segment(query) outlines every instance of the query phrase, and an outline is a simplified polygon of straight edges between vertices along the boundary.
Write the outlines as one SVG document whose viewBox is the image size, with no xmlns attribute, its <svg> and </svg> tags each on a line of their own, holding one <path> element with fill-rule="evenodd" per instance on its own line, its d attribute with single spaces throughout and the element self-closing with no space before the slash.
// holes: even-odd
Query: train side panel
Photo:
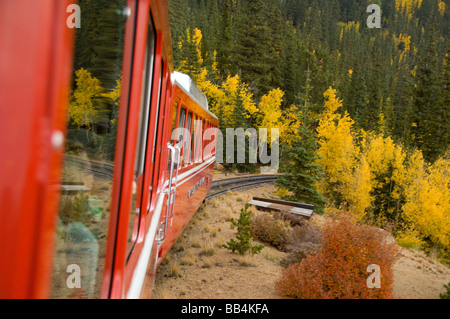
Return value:
<svg viewBox="0 0 450 319">
<path fill-rule="evenodd" d="M 59 189 L 58 188 L 65 129 L 64 125 L 71 74 L 73 31 L 66 26 L 66 7 L 74 1 L 55 0 L 51 1 L 36 1 L 19 0 L 0 2 L 0 127 L 2 131 L 0 135 L 0 207 L 1 211 L 0 236 L 0 298 L 45 298 L 48 294 L 48 284 L 50 277 L 54 222 L 54 213 L 57 206 Z"/>
<path fill-rule="evenodd" d="M 158 0 L 121 0 L 100 8 L 95 2 L 81 2 L 82 29 L 68 28 L 69 5 L 77 2 L 72 0 L 8 0 L 0 2 L 0 94 L 0 192 L 0 298 L 150 298 L 158 264 L 164 258 L 202 203 L 212 184 L 214 153 L 202 154 L 205 144 L 205 130 L 218 127 L 218 119 L 175 83 L 167 2 Z M 173 129 L 188 127 L 192 142 L 185 146 L 173 140 Z M 88 15 L 96 24 L 101 36 L 96 39 L 83 22 Z M 95 93 L 81 103 L 77 99 L 83 88 L 96 89 Z M 81 120 L 75 113 L 91 102 L 93 111 L 85 110 Z M 72 275 L 80 275 L 80 282 L 69 283 Z M 97 64 L 93 56 L 102 56 L 106 63 Z M 216 138 L 208 135 L 210 144 Z M 87 42 L 91 51 L 85 50 Z"/>
</svg>

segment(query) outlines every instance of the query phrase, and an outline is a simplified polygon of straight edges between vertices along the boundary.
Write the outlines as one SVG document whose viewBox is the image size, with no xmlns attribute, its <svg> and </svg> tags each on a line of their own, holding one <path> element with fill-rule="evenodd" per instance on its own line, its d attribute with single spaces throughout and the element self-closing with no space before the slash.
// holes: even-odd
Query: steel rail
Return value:
<svg viewBox="0 0 450 319">
<path fill-rule="evenodd" d="M 259 175 L 255 176 L 248 176 L 236 178 L 232 178 L 213 182 L 210 193 L 206 196 L 205 200 L 209 200 L 213 198 L 217 197 L 230 191 L 258 187 L 262 185 L 270 184 L 274 184 L 278 176 L 279 175 Z"/>
</svg>

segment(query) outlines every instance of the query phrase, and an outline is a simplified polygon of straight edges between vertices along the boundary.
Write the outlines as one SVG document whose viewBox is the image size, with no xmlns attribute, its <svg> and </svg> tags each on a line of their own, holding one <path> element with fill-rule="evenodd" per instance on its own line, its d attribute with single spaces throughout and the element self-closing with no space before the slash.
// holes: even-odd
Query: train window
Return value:
<svg viewBox="0 0 450 319">
<path fill-rule="evenodd" d="M 177 132 L 176 131 L 177 137 L 176 142 L 181 148 L 180 160 L 181 158 L 182 160 L 184 155 L 183 152 L 185 151 L 183 147 L 184 131 L 185 126 L 186 122 L 186 115 L 187 113 L 186 108 L 182 107 L 181 107 L 178 121 Z"/>
<path fill-rule="evenodd" d="M 142 200 L 142 187 L 144 182 L 147 145 L 147 140 L 149 129 L 150 112 L 152 95 L 152 88 L 154 72 L 156 40 L 156 33 L 150 18 L 148 29 L 148 35 L 143 76 L 144 76 L 144 88 L 142 91 L 142 99 L 139 120 L 139 126 L 137 142 L 137 148 L 135 158 L 135 162 L 132 200 L 130 212 L 127 248 L 128 257 L 136 241 L 140 225 L 141 208 Z"/>
<path fill-rule="evenodd" d="M 178 133 L 176 123 L 177 125 L 177 119 L 179 107 L 179 102 L 175 101 L 173 108 L 172 121 L 170 134 L 172 134 L 170 138 L 173 144 L 174 145 L 175 145 L 179 143 L 180 137 L 176 135 L 180 134 Z M 169 155 L 168 161 L 167 172 L 170 172 L 170 168 L 172 164 L 171 159 Z M 178 166 L 178 158 L 176 158 L 175 161 L 175 165 Z"/>
<path fill-rule="evenodd" d="M 170 139 L 172 144 L 174 145 L 178 143 L 178 138 L 174 135 L 172 134 L 179 134 L 175 131 L 176 129 L 176 124 L 178 113 L 178 105 L 179 105 L 178 101 L 175 101 L 173 108 L 172 120 L 170 133 L 171 135 Z M 167 172 L 169 172 L 172 163 L 171 162 L 171 158 L 169 155 L 168 161 Z M 178 165 L 177 160 L 176 158 L 176 165 Z"/>
<path fill-rule="evenodd" d="M 189 131 L 191 131 L 191 143 L 190 160 L 191 160 L 190 164 L 194 163 L 195 161 L 195 150 L 196 138 L 196 134 L 198 123 L 198 119 L 197 115 L 194 115 L 194 117 L 193 128 Z"/>
<path fill-rule="evenodd" d="M 119 112 L 126 114 L 127 110 L 119 109 L 122 92 L 121 88 L 129 85 L 122 82 L 122 66 L 126 18 L 122 15 L 118 15 L 127 5 L 127 0 L 118 0 L 109 2 L 85 1 L 79 2 L 84 19 L 82 24 L 89 27 L 76 29 L 72 93 L 70 98 L 69 113 L 67 119 L 67 132 L 61 190 L 53 259 L 52 285 L 50 289 L 50 296 L 55 299 L 80 298 L 96 299 L 100 297 L 102 284 L 110 213 L 110 203 L 115 165 L 116 135 Z M 70 280 L 72 274 L 77 274 L 79 279 Z M 131 16 L 128 21 L 133 24 L 135 17 Z"/>
<path fill-rule="evenodd" d="M 192 146 L 193 152 L 193 163 L 195 163 L 197 162 L 198 150 L 197 152 L 198 142 L 198 138 L 199 122 L 199 118 L 197 115 L 196 118 L 194 125 L 193 136 L 193 142 Z"/>
<path fill-rule="evenodd" d="M 199 116 L 195 115 L 194 126 L 191 134 L 192 138 L 191 151 L 191 157 L 192 163 L 194 163 L 196 162 L 197 152 L 197 142 L 198 124 L 198 117 Z"/>
<path fill-rule="evenodd" d="M 178 128 L 182 130 L 179 130 L 178 132 L 178 136 L 177 143 L 182 142 L 184 135 L 184 131 L 186 118 L 186 114 L 187 112 L 185 108 L 183 106 L 180 111 L 180 115 L 179 119 Z"/>
<path fill-rule="evenodd" d="M 202 134 L 203 143 L 202 147 L 203 149 L 202 160 L 207 158 L 207 154 L 205 152 L 206 145 L 208 144 L 208 132 L 210 125 L 210 124 L 205 118 L 204 125 L 204 126 Z"/>
<path fill-rule="evenodd" d="M 195 149 L 194 162 L 196 163 L 200 161 L 201 161 L 200 156 L 201 156 L 202 142 L 202 136 L 201 136 L 203 129 L 202 130 L 203 125 L 203 121 L 199 116 L 196 121 L 195 130 L 194 137 L 195 135 Z"/>
<path fill-rule="evenodd" d="M 197 161 L 201 162 L 202 161 L 203 153 L 203 130 L 205 121 L 202 119 L 200 122 L 200 126 L 198 134 L 198 156 Z"/>
<path fill-rule="evenodd" d="M 162 84 L 164 72 L 164 64 L 165 63 L 161 62 L 161 72 L 159 80 L 159 86 L 158 95 L 157 106 L 156 115 L 158 118 L 160 111 L 161 104 L 160 106 L 162 91 Z M 158 131 L 161 120 L 156 120 L 155 123 L 156 123 L 155 128 L 153 139 L 153 148 L 152 163 L 156 162 L 155 161 L 156 154 L 156 150 Z"/>
<path fill-rule="evenodd" d="M 179 102 L 177 101 L 175 101 L 173 108 L 172 122 L 171 129 L 171 134 L 174 132 L 172 131 L 176 129 L 176 124 L 178 112 L 178 106 Z M 177 143 L 177 138 L 173 139 L 174 143 Z M 171 139 L 172 141 L 172 138 Z"/>
<path fill-rule="evenodd" d="M 195 159 L 194 157 L 195 155 L 195 135 L 197 124 L 197 117 L 195 114 L 193 117 L 193 128 L 190 130 L 191 134 L 190 154 L 189 159 L 190 157 L 190 164 L 194 163 Z"/>
<path fill-rule="evenodd" d="M 184 149 L 183 160 L 183 166 L 186 166 L 190 164 L 191 162 L 190 157 L 191 152 L 192 136 L 190 135 L 185 136 L 185 138 L 189 139 L 185 142 L 186 148 Z M 186 127 L 187 132 L 191 132 L 193 116 L 193 114 L 191 111 L 188 115 Z"/>
</svg>

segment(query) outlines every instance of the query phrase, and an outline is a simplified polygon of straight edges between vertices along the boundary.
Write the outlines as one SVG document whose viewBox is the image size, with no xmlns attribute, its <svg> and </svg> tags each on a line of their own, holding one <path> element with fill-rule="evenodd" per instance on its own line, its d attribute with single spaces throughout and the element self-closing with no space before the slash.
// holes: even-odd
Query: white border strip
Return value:
<svg viewBox="0 0 450 319">
<path fill-rule="evenodd" d="M 187 178 L 188 177 L 190 176 L 192 178 L 195 174 L 193 174 L 204 169 L 208 166 L 215 162 L 216 158 L 214 157 L 212 157 L 212 158 L 200 165 L 186 172 L 181 175 L 179 175 L 177 183 L 177 187 L 180 186 L 189 180 L 190 178 Z M 186 178 L 186 180 L 182 180 Z"/>
<path fill-rule="evenodd" d="M 178 176 L 178 181 L 180 181 L 198 171 L 203 169 L 213 163 L 216 159 L 216 157 L 213 157 L 208 160 L 200 165 Z"/>
</svg>

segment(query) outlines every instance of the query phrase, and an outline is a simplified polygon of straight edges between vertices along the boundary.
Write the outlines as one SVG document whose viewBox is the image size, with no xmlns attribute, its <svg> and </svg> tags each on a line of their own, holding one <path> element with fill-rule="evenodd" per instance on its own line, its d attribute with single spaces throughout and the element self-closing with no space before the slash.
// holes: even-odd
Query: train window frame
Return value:
<svg viewBox="0 0 450 319">
<path fill-rule="evenodd" d="M 203 161 L 204 159 L 204 153 L 205 145 L 204 136 L 206 128 L 208 122 L 206 118 L 202 120 L 202 129 L 200 135 L 201 133 L 201 143 L 200 148 L 201 146 L 200 157 L 200 161 Z"/>
<path fill-rule="evenodd" d="M 192 135 L 193 139 L 192 150 L 192 162 L 194 165 L 197 161 L 197 147 L 198 129 L 198 121 L 199 117 L 197 114 L 195 117 L 193 134 Z"/>
<path fill-rule="evenodd" d="M 205 119 L 205 125 L 203 135 L 203 151 L 207 150 L 206 149 L 207 144 L 208 146 L 208 142 L 210 138 L 210 130 L 209 130 L 211 125 L 210 121 L 209 121 Z M 204 151 L 203 155 L 203 160 L 207 159 L 209 157 Z"/>
<path fill-rule="evenodd" d="M 196 135 L 198 123 L 198 115 L 194 113 L 193 116 L 193 123 L 191 131 L 191 137 L 190 156 L 190 165 L 191 165 L 195 164 L 196 160 L 195 162 L 196 140 Z"/>
<path fill-rule="evenodd" d="M 149 215 L 151 203 L 155 203 L 157 196 L 154 196 L 160 191 L 161 183 L 161 175 L 160 171 L 162 163 L 161 150 L 163 146 L 164 130 L 166 126 L 166 120 L 170 117 L 166 115 L 167 100 L 168 100 L 166 92 L 169 79 L 168 72 L 168 65 L 162 57 L 160 61 L 161 71 L 159 85 L 159 93 L 157 103 L 158 107 L 155 113 L 155 138 L 152 145 L 153 156 L 152 161 L 152 173 L 150 183 L 151 188 L 149 202 L 149 206 L 146 211 Z"/>
<path fill-rule="evenodd" d="M 181 104 L 179 100 L 178 99 L 173 102 L 171 127 L 169 133 L 169 140 L 172 145 L 175 146 L 179 143 L 177 138 L 179 137 L 174 134 L 178 134 L 177 125 L 179 121 L 180 114 L 181 110 Z M 167 174 L 170 170 L 171 164 L 171 160 L 172 161 L 170 156 L 168 156 Z M 178 158 L 176 158 L 175 161 L 176 166 L 178 166 Z M 180 154 L 179 154 L 181 157 L 181 150 L 180 148 Z"/>
<path fill-rule="evenodd" d="M 126 250 L 127 264 L 136 245 L 141 227 L 141 222 L 143 199 L 144 192 L 143 187 L 146 176 L 146 171 L 147 151 L 149 146 L 148 142 L 150 134 L 150 122 L 152 114 L 151 110 L 152 108 L 153 87 L 156 64 L 156 55 L 158 36 L 151 14 L 148 23 L 148 29 L 143 76 L 143 85 L 139 117 L 139 125 L 137 143 L 135 157 L 134 172 L 136 179 L 136 194 L 136 202 L 132 202 L 131 215 L 129 220 L 127 248 Z M 141 175 L 142 177 L 141 181 L 138 180 Z"/>
<path fill-rule="evenodd" d="M 188 109 L 182 104 L 180 104 L 180 109 L 178 118 L 177 135 L 177 144 L 181 143 L 180 159 L 181 163 L 181 167 L 183 167 L 184 154 L 185 150 L 184 148 L 185 138 L 185 126 L 186 128 Z"/>
<path fill-rule="evenodd" d="M 198 163 L 202 161 L 201 156 L 202 152 L 201 148 L 203 143 L 202 142 L 203 138 L 202 137 L 203 131 L 203 127 L 204 119 L 199 115 L 197 118 L 197 122 L 195 134 L 195 148 L 194 163 Z"/>
<path fill-rule="evenodd" d="M 174 103 L 172 113 L 172 121 L 170 133 L 170 140 L 172 141 L 173 145 L 176 145 L 178 143 L 177 138 L 173 139 L 174 133 L 177 134 L 177 132 L 175 131 L 177 128 L 177 123 L 179 122 L 179 118 L 181 110 L 181 108 L 180 110 L 181 104 L 179 100 L 175 100 Z"/>
<path fill-rule="evenodd" d="M 164 60 L 161 59 L 161 70 L 159 82 L 158 96 L 157 105 L 156 116 L 160 116 L 161 108 L 165 106 L 160 104 L 162 100 L 163 102 L 163 96 L 162 98 L 163 93 L 162 90 L 165 85 L 164 81 L 165 77 L 165 65 Z M 155 126 L 153 142 L 152 163 L 155 164 L 157 150 L 158 138 L 160 133 L 159 130 L 161 126 L 161 121 L 160 121 L 156 119 L 155 120 L 156 125 Z"/>
<path fill-rule="evenodd" d="M 145 63 L 143 75 L 145 87 L 150 89 L 142 89 L 142 100 L 140 114 L 139 133 L 137 149 L 136 153 L 139 153 L 136 159 L 137 161 L 136 165 L 139 165 L 138 172 L 144 173 L 145 169 L 145 163 L 147 146 L 147 137 L 150 126 L 150 120 L 151 100 L 153 92 L 151 84 L 152 83 L 156 64 L 155 53 L 156 55 L 156 46 L 157 36 L 152 19 L 149 19 L 149 28 L 145 57 Z M 153 41 L 153 55 L 149 54 L 149 40 Z M 141 118 L 143 113 L 144 113 L 145 118 Z M 149 67 L 151 67 L 151 71 L 149 72 Z M 144 130 L 143 134 L 140 133 Z M 154 37 L 151 37 L 152 33 Z"/>
<path fill-rule="evenodd" d="M 190 155 L 190 164 L 194 164 L 195 162 L 195 158 L 196 152 L 195 154 L 196 148 L 195 149 L 196 141 L 196 136 L 198 121 L 197 123 L 198 116 L 199 115 L 195 114 L 193 116 L 193 127 L 191 131 L 191 136 Z"/>
</svg>

